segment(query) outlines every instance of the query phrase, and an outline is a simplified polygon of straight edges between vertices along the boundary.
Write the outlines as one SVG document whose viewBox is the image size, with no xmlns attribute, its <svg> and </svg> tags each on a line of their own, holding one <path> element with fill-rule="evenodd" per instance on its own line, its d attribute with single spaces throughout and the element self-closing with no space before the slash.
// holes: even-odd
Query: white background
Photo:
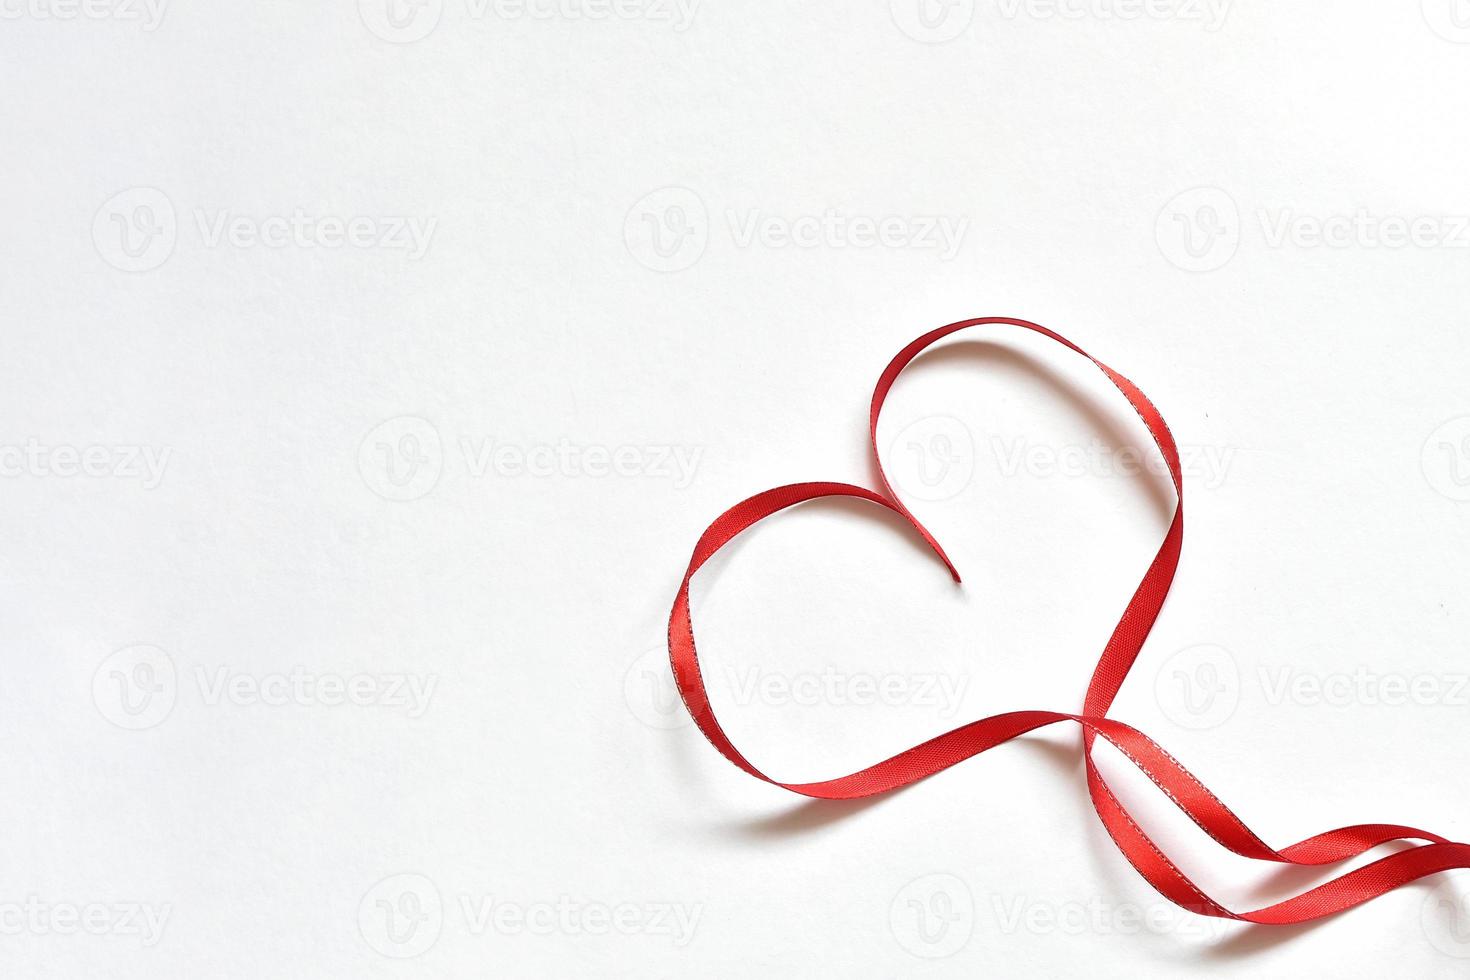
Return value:
<svg viewBox="0 0 1470 980">
<path fill-rule="evenodd" d="M 0 727 L 9 756 L 0 810 L 0 967 L 7 976 L 197 977 L 1133 975 L 1461 976 L 1470 960 L 1470 873 L 1432 879 L 1311 928 L 1254 930 L 1175 913 L 1125 865 L 1089 810 L 1073 731 L 1023 739 L 891 798 L 816 806 L 743 776 L 708 747 L 671 702 L 662 649 L 666 613 L 693 540 L 722 508 L 762 488 L 805 478 L 867 482 L 865 403 L 882 364 L 917 333 L 966 315 L 1023 315 L 1059 329 L 1140 383 L 1193 455 L 1184 561 L 1167 608 L 1113 714 L 1158 737 L 1275 845 L 1358 820 L 1407 821 L 1462 840 L 1468 830 L 1465 558 L 1470 537 L 1469 202 L 1470 12 L 1463 0 L 1315 5 L 1104 0 L 1064 8 L 1002 0 L 784 6 L 376 0 L 232 5 L 4 0 L 0 48 L 3 589 Z M 713 695 L 734 740 L 778 778 L 834 777 L 978 715 L 1024 707 L 1075 710 L 1101 645 L 1166 527 L 1173 498 L 1157 474 L 1120 474 L 1147 436 L 1087 363 L 1043 342 L 989 329 L 917 363 L 892 396 L 881 442 L 900 485 L 967 575 L 959 590 L 900 526 L 861 506 L 807 506 L 754 530 L 697 581 L 694 612 Z M 1186 870 L 1233 908 L 1258 907 L 1321 879 L 1231 860 L 1105 759 Z"/>
</svg>

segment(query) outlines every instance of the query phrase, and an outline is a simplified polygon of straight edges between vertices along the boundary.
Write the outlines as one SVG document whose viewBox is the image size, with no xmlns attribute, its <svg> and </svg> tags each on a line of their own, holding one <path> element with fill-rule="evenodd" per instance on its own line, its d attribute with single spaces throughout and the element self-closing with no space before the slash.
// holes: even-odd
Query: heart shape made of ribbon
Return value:
<svg viewBox="0 0 1470 980">
<path fill-rule="evenodd" d="M 1121 853 L 1154 888 L 1176 905 L 1203 915 L 1260 924 L 1285 925 L 1320 919 L 1363 903 L 1427 875 L 1470 866 L 1470 846 L 1421 830 L 1396 824 L 1358 824 L 1327 831 L 1278 850 L 1267 845 L 1217 797 L 1157 743 L 1136 729 L 1106 715 L 1157 619 L 1179 563 L 1183 529 L 1183 486 L 1178 448 L 1161 414 L 1132 382 L 1054 331 L 1028 320 L 1006 317 L 982 317 L 955 322 L 926 333 L 901 350 L 881 373 L 872 398 L 869 421 L 870 445 L 880 478 L 881 490 L 834 482 L 799 483 L 767 490 L 740 502 L 718 517 L 698 540 L 673 604 L 668 633 L 671 668 L 684 704 L 702 733 L 730 762 L 756 778 L 801 795 L 821 799 L 850 799 L 884 793 L 916 782 L 1019 736 L 1062 721 L 1081 726 L 1087 786 L 1096 814 Z M 909 522 L 959 583 L 960 574 L 938 542 L 894 493 L 877 452 L 877 428 L 882 406 L 897 376 L 924 349 L 960 330 L 983 325 L 1006 325 L 1038 333 L 1089 359 L 1115 385 L 1144 422 L 1168 468 L 1178 501 L 1165 538 L 1108 640 L 1094 670 L 1080 714 L 1033 710 L 1005 712 L 968 723 L 849 775 L 811 783 L 784 783 L 765 775 L 739 752 L 721 728 L 706 692 L 694 640 L 689 598 L 691 579 L 707 560 L 743 531 L 768 516 L 802 502 L 825 497 L 854 497 L 893 511 Z M 1096 766 L 1092 753 L 1098 736 L 1115 747 L 1220 846 L 1246 858 L 1289 865 L 1320 866 L 1345 861 L 1389 842 L 1418 842 L 1277 903 L 1252 911 L 1234 912 L 1207 895 L 1178 868 L 1124 807 Z"/>
</svg>

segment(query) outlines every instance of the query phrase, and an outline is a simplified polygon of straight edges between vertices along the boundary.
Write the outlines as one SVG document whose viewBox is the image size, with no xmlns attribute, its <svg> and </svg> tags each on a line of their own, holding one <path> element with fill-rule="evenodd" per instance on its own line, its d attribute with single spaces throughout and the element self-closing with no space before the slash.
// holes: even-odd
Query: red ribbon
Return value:
<svg viewBox="0 0 1470 980">
<path fill-rule="evenodd" d="M 673 605 L 668 632 L 672 672 L 687 709 L 705 736 L 730 762 L 756 778 L 806 796 L 822 799 L 848 799 L 879 794 L 909 785 L 1021 735 L 1057 722 L 1070 721 L 1082 726 L 1087 785 L 1096 812 L 1119 850 L 1150 884 L 1173 903 L 1199 914 L 1263 924 L 1282 925 L 1314 920 L 1360 904 L 1429 874 L 1470 866 L 1470 847 L 1422 830 L 1391 824 L 1361 824 L 1328 831 L 1278 850 L 1267 845 L 1191 773 L 1148 736 L 1106 715 L 1161 610 L 1179 562 L 1183 524 L 1183 490 L 1177 446 L 1159 411 L 1132 382 L 1053 331 L 1032 322 L 1004 317 L 983 317 L 953 323 L 923 335 L 903 349 L 882 372 L 872 398 L 869 423 L 871 446 L 883 485 L 882 492 L 843 483 L 815 482 L 789 485 L 762 492 L 730 508 L 709 526 L 697 543 Z M 782 783 L 762 773 L 735 748 L 715 718 L 699 667 L 688 603 L 691 578 L 712 555 L 752 524 L 792 505 L 823 497 L 855 497 L 888 509 L 905 517 L 960 582 L 959 573 L 936 540 L 894 493 L 877 454 L 876 429 L 884 401 L 898 374 L 924 349 L 961 329 L 984 324 L 1004 324 L 1035 331 L 1088 358 L 1112 381 L 1145 423 L 1167 465 L 1179 500 L 1172 521 L 1157 553 L 1104 648 L 1089 685 L 1081 714 L 1034 710 L 1002 713 L 966 724 L 853 774 L 813 783 Z M 1420 842 L 1273 905 L 1247 912 L 1233 912 L 1202 892 L 1149 837 L 1115 795 L 1095 765 L 1092 749 L 1098 736 L 1112 744 L 1222 847 L 1247 858 L 1292 865 L 1326 865 L 1352 858 L 1380 845 L 1396 841 Z"/>
</svg>

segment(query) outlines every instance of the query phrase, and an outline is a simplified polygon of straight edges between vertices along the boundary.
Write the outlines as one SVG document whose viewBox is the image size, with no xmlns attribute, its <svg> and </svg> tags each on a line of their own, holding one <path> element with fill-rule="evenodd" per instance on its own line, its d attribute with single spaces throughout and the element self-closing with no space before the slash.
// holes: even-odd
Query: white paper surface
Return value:
<svg viewBox="0 0 1470 980">
<path fill-rule="evenodd" d="M 667 610 L 694 539 L 723 508 L 762 488 L 808 478 L 867 483 L 866 400 L 886 360 L 919 332 L 968 315 L 1023 315 L 1056 328 L 1132 378 L 1158 403 L 1186 454 L 1188 528 L 1175 590 L 1113 713 L 1158 738 L 1273 844 L 1373 819 L 1467 835 L 1466 543 L 1470 541 L 1470 193 L 1465 182 L 1470 13 L 1453 0 L 1293 9 L 1267 3 L 912 1 L 782 10 L 659 0 L 218 5 L 22 0 L 3 6 L 0 459 L 3 506 L 0 726 L 9 755 L 0 813 L 0 969 L 6 976 L 1138 976 L 1462 976 L 1470 957 L 1470 874 L 1441 876 L 1314 927 L 1256 931 L 1175 912 L 1123 862 L 1089 810 L 1074 731 L 1031 737 L 881 801 L 819 806 L 748 779 L 720 758 L 676 710 L 662 649 Z M 879 439 L 902 488 L 967 576 L 960 591 L 902 527 L 860 506 L 808 506 L 753 530 L 695 583 L 695 622 L 720 718 L 750 758 L 779 778 L 838 776 L 982 714 L 1021 708 L 1076 709 L 1098 653 L 1166 527 L 1173 497 L 1158 474 L 1131 474 L 1148 438 L 1122 400 L 1079 358 L 1037 340 L 989 329 L 919 361 L 893 392 Z M 1265 905 L 1321 879 L 1232 861 L 1110 757 L 1121 787 L 1190 874 L 1233 908 Z"/>
</svg>

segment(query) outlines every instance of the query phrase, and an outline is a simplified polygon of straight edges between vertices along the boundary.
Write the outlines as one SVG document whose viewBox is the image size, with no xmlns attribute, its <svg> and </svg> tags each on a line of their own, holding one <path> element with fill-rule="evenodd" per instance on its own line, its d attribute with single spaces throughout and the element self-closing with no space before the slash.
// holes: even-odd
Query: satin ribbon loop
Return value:
<svg viewBox="0 0 1470 980">
<path fill-rule="evenodd" d="M 1080 725 L 1088 791 L 1098 817 L 1123 855 L 1157 891 L 1180 906 L 1200 914 L 1261 924 L 1291 924 L 1317 919 L 1348 909 L 1422 877 L 1450 869 L 1470 867 L 1470 846 L 1398 824 L 1361 824 L 1331 830 L 1278 850 L 1271 848 L 1198 779 L 1146 734 L 1106 716 L 1158 617 L 1178 567 L 1183 537 L 1183 483 L 1177 446 L 1161 414 L 1136 385 L 1059 334 L 1031 321 L 1007 317 L 984 317 L 958 321 L 922 335 L 898 353 L 880 375 L 870 405 L 869 438 L 882 490 L 832 482 L 801 483 L 767 490 L 733 506 L 713 522 L 698 541 L 674 601 L 668 632 L 671 668 L 682 699 L 701 732 L 730 762 L 754 777 L 798 794 L 821 799 L 846 799 L 883 793 L 917 782 L 1019 736 L 1062 721 Z M 877 429 L 882 407 L 898 375 L 925 349 L 961 330 L 980 326 L 1010 326 L 1039 333 L 1088 359 L 1108 377 L 1145 424 L 1169 472 L 1179 500 L 1165 537 L 1103 648 L 1092 675 L 1080 714 L 1033 710 L 1007 712 L 970 722 L 850 775 L 810 783 L 781 783 L 762 772 L 739 752 L 716 720 L 704 683 L 695 646 L 689 596 L 690 580 L 709 558 L 751 525 L 795 504 L 828 497 L 856 497 L 901 515 L 933 550 L 958 584 L 961 575 L 938 541 L 899 498 L 888 479 L 877 450 Z M 1223 849 L 1252 860 L 1295 865 L 1326 865 L 1354 858 L 1389 842 L 1418 842 L 1276 904 L 1248 912 L 1233 912 L 1204 893 L 1145 832 L 1107 784 L 1092 756 L 1099 736 L 1113 746 Z"/>
</svg>

